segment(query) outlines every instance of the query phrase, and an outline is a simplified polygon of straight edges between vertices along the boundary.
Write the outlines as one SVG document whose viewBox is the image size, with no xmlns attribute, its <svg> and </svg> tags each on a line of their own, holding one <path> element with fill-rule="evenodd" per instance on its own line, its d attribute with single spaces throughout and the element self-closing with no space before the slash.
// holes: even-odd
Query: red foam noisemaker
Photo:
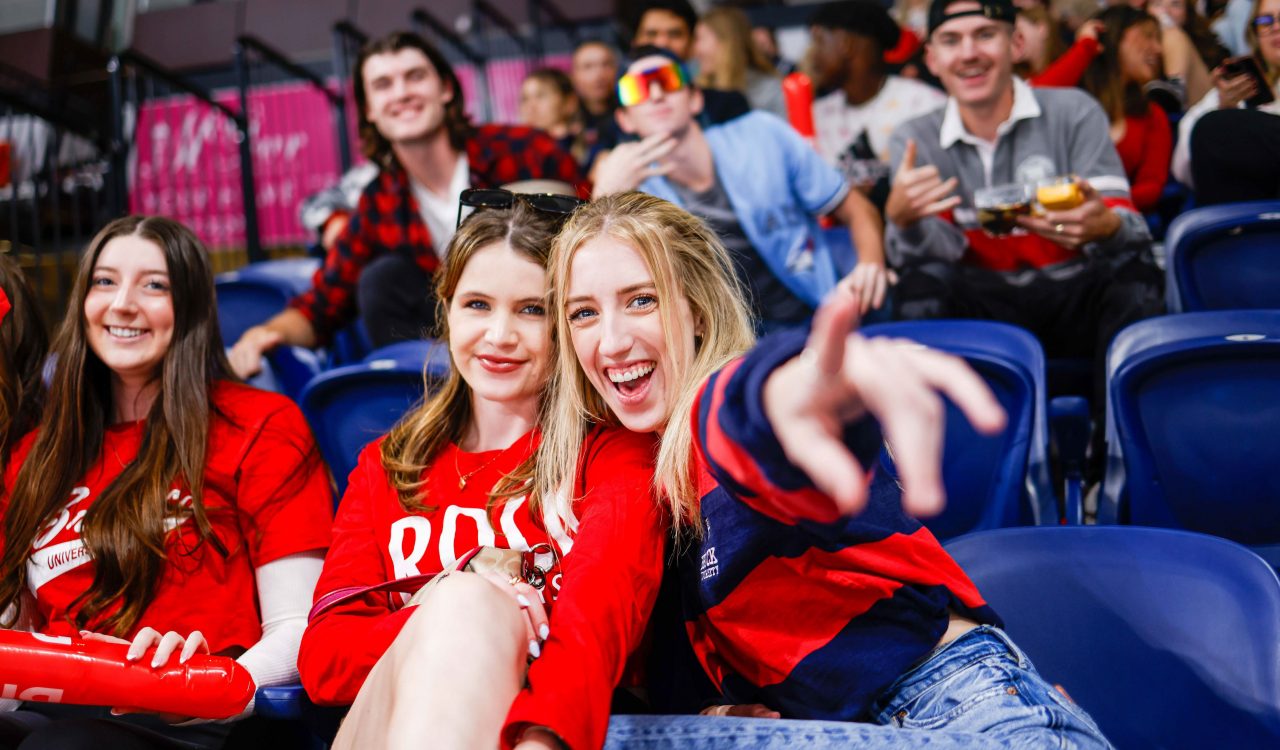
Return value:
<svg viewBox="0 0 1280 750">
<path fill-rule="evenodd" d="M 794 72 L 785 77 L 782 84 L 789 120 L 794 129 L 801 135 L 812 142 L 815 136 L 815 132 L 812 108 L 813 104 L 813 85 L 808 76 L 799 72 Z"/>
<path fill-rule="evenodd" d="M 135 662 L 126 660 L 128 645 L 0 629 L 0 698 L 67 704 L 121 707 L 207 719 L 224 719 L 241 713 L 253 695 L 256 687 L 248 672 L 230 657 L 197 654 L 180 666 L 174 657 L 169 664 L 156 668 L 150 667 L 150 650 Z"/>
</svg>

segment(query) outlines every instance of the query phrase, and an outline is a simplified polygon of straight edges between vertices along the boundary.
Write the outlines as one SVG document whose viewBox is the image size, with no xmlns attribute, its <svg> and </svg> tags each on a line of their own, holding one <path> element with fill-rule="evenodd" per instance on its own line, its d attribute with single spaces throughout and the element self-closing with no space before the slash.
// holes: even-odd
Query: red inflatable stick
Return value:
<svg viewBox="0 0 1280 750">
<path fill-rule="evenodd" d="M 783 88 L 789 121 L 798 133 L 812 143 L 815 133 L 812 108 L 813 104 L 813 87 L 809 77 L 802 73 L 796 72 L 788 75 L 783 79 Z"/>
<path fill-rule="evenodd" d="M 129 645 L 5 630 L 0 630 L 0 698 L 57 703 L 122 707 L 208 719 L 220 719 L 240 714 L 254 694 L 255 686 L 247 671 L 229 657 L 197 654 L 180 666 L 173 657 L 168 665 L 152 669 L 148 654 L 133 663 L 125 659 Z"/>
</svg>

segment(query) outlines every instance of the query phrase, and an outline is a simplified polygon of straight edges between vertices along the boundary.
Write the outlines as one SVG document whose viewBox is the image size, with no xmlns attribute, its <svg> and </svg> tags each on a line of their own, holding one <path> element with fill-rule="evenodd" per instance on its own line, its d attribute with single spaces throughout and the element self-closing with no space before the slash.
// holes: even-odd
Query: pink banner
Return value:
<svg viewBox="0 0 1280 750">
<path fill-rule="evenodd" d="M 131 186 L 130 211 L 170 216 L 187 224 L 212 248 L 238 247 L 246 244 L 238 146 L 233 125 L 222 113 L 188 95 L 150 100 L 140 107 Z M 264 247 L 303 244 L 314 239 L 299 223 L 298 209 L 302 199 L 337 182 L 340 175 L 336 138 L 326 97 L 308 84 L 286 83 L 255 87 L 249 95 L 250 128 L 260 235 Z M 487 67 L 487 92 L 491 102 L 489 121 L 503 123 L 517 122 L 520 81 L 536 66 L 521 58 L 492 61 Z M 480 122 L 482 108 L 473 67 L 457 66 L 458 74 L 473 122 Z M 215 99 L 235 111 L 240 107 L 235 89 L 216 92 Z M 556 55 L 543 61 L 548 66 L 569 69 L 569 55 Z M 352 124 L 352 156 L 359 161 L 359 147 Z M 349 120 L 354 123 L 354 112 L 348 111 Z"/>
<path fill-rule="evenodd" d="M 245 229 L 238 146 L 233 125 L 220 111 L 186 95 L 148 101 L 139 110 L 130 207 L 133 212 L 168 215 L 189 225 L 211 248 L 244 246 Z M 298 206 L 303 198 L 336 182 L 339 175 L 337 147 L 326 97 L 312 87 L 294 83 L 255 87 L 249 99 L 251 137 L 260 235 L 264 246 L 299 244 L 311 239 L 299 223 Z M 234 110 L 239 108 L 237 92 L 228 90 L 216 93 L 216 100 Z"/>
</svg>

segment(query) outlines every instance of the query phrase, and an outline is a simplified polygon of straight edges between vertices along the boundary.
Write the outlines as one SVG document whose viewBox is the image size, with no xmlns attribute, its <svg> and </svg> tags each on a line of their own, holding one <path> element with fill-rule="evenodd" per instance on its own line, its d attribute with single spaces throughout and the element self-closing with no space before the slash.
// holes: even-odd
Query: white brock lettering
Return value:
<svg viewBox="0 0 1280 750">
<path fill-rule="evenodd" d="M 470 518 L 474 522 L 476 529 L 477 545 L 482 546 L 494 546 L 496 538 L 495 533 L 484 510 L 477 508 L 465 508 L 461 506 L 449 506 L 446 511 L 439 546 L 439 551 L 442 568 L 446 568 L 456 562 L 455 542 L 458 520 L 462 517 Z"/>
<path fill-rule="evenodd" d="M 428 548 L 431 534 L 431 525 L 428 519 L 420 516 L 407 516 L 396 521 L 391 525 L 388 552 L 392 562 L 394 578 L 398 579 L 421 574 L 418 564 L 425 555 Z M 406 538 L 410 536 L 411 547 L 407 555 L 404 551 Z"/>
</svg>

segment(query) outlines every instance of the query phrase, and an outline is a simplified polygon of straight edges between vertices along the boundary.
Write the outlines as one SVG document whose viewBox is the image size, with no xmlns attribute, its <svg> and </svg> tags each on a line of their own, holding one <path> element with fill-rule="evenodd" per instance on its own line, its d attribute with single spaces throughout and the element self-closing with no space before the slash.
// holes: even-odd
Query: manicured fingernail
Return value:
<svg viewBox="0 0 1280 750">
<path fill-rule="evenodd" d="M 527 598 L 523 594 L 517 595 L 517 600 L 522 608 L 528 608 L 532 605 Z"/>
<path fill-rule="evenodd" d="M 112 708 L 110 711 L 110 715 L 115 716 L 119 716 L 124 715 L 116 709 Z"/>
<path fill-rule="evenodd" d="M 126 655 L 126 659 L 129 661 L 137 661 L 141 657 L 142 653 L 140 652 L 136 652 L 131 648 Z"/>
<path fill-rule="evenodd" d="M 152 669 L 160 667 L 162 663 L 158 658 L 152 658 L 151 665 Z"/>
<path fill-rule="evenodd" d="M 539 633 L 540 637 L 544 640 L 548 638 L 549 634 L 549 626 L 545 623 L 539 626 Z"/>
<path fill-rule="evenodd" d="M 541 648 L 536 641 L 530 641 L 528 650 L 531 657 L 537 659 L 540 655 Z"/>
</svg>

